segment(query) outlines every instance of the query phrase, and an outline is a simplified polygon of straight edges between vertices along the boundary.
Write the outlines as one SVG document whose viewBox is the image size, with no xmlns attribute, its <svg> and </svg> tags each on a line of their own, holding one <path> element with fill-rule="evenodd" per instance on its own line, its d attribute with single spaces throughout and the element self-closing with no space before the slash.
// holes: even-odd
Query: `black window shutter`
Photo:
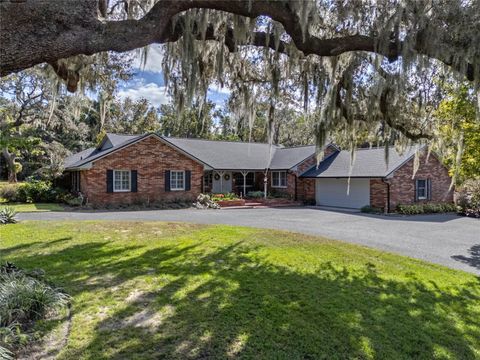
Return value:
<svg viewBox="0 0 480 360">
<path fill-rule="evenodd" d="M 415 201 L 418 201 L 418 180 L 415 180 Z"/>
<path fill-rule="evenodd" d="M 427 182 L 426 186 L 427 184 L 427 199 L 430 200 L 432 199 L 431 192 L 431 179 L 427 179 L 426 182 Z"/>
<path fill-rule="evenodd" d="M 170 170 L 166 170 L 165 173 L 165 191 L 168 192 L 170 191 Z"/>
<path fill-rule="evenodd" d="M 185 189 L 186 191 L 190 191 L 191 189 L 191 172 L 190 170 L 186 170 L 185 173 Z"/>
<path fill-rule="evenodd" d="M 131 192 L 137 192 L 137 170 L 131 170 Z"/>
<path fill-rule="evenodd" d="M 107 170 L 107 175 L 106 179 L 107 183 L 107 193 L 112 193 L 113 191 L 113 170 Z"/>
</svg>

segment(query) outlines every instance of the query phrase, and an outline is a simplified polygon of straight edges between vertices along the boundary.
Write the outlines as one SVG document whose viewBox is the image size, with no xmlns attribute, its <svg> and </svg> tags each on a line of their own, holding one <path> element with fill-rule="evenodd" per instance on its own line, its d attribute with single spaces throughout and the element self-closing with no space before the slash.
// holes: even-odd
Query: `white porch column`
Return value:
<svg viewBox="0 0 480 360">
<path fill-rule="evenodd" d="M 264 197 L 266 200 L 267 196 L 267 189 L 268 179 L 267 175 L 268 173 L 268 169 L 264 174 Z"/>
<path fill-rule="evenodd" d="M 216 173 L 220 175 L 220 193 L 223 193 L 223 176 L 225 172 L 226 171 L 216 171 Z"/>
<path fill-rule="evenodd" d="M 250 172 L 248 171 L 242 171 L 241 173 L 243 176 L 243 197 L 246 197 L 246 175 Z"/>
</svg>

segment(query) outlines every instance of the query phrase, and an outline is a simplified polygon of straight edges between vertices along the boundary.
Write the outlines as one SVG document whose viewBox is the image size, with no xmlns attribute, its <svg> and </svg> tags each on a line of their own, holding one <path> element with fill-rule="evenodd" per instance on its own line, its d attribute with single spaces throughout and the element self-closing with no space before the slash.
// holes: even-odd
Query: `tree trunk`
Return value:
<svg viewBox="0 0 480 360">
<path fill-rule="evenodd" d="M 16 171 L 15 162 L 16 158 L 15 155 L 10 153 L 7 148 L 2 149 L 2 154 L 6 161 L 8 173 L 8 182 L 11 183 L 16 183 L 17 181 L 17 175 Z"/>
<path fill-rule="evenodd" d="M 262 15 L 267 16 L 281 23 L 297 48 L 306 55 L 313 54 L 320 56 L 335 56 L 345 52 L 356 51 L 379 52 L 374 37 L 359 34 L 324 39 L 308 34 L 303 34 L 298 17 L 284 1 L 256 0 L 159 0 L 141 20 L 104 21 L 99 18 L 98 0 L 43 0 L 17 0 L 15 1 L 0 1 L 0 76 L 4 76 L 44 62 L 51 64 L 58 75 L 67 82 L 69 90 L 74 91 L 79 77 L 78 71 L 71 71 L 57 61 L 61 59 L 81 54 L 89 55 L 105 51 L 125 52 L 154 43 L 176 42 L 182 35 L 182 28 L 172 26 L 171 17 L 191 8 L 208 8 L 254 18 Z M 451 52 L 439 52 L 429 46 L 420 40 L 414 47 L 419 54 L 438 59 L 451 67 L 456 51 L 447 43 L 443 44 L 445 49 L 451 48 Z M 403 44 L 392 40 L 384 54 L 391 62 L 399 58 Z M 260 31 L 255 33 L 251 41 L 251 45 L 265 47 L 267 38 L 274 39 L 274 35 Z M 469 80 L 474 80 L 474 66 L 470 63 L 457 69 L 466 75 Z M 235 49 L 233 38 L 229 38 L 224 41 L 231 50 Z M 281 40 L 278 51 L 285 52 L 285 43 Z M 207 39 L 216 40 L 212 29 L 207 35 Z M 275 41 L 270 41 L 268 46 L 273 47 Z"/>
</svg>

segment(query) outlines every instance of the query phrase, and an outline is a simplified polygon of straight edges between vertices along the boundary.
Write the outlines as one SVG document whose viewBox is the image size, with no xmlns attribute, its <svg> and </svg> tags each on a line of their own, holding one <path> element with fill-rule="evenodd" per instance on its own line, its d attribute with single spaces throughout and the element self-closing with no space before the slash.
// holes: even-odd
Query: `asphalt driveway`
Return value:
<svg viewBox="0 0 480 360">
<path fill-rule="evenodd" d="M 452 215 L 384 216 L 380 215 L 368 215 L 355 212 L 343 212 L 314 208 L 268 208 L 264 209 L 198 210 L 193 209 L 179 210 L 115 211 L 92 211 L 20 213 L 18 218 L 28 220 L 118 220 L 155 221 L 182 221 L 206 224 L 223 224 L 287 230 L 309 234 L 318 235 L 363 245 L 420 259 L 480 275 L 480 220 Z"/>
</svg>

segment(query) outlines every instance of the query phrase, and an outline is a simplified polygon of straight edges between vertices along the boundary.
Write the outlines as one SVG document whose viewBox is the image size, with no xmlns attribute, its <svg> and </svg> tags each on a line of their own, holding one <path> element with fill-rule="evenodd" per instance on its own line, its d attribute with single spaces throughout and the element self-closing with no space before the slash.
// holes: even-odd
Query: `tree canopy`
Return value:
<svg viewBox="0 0 480 360">
<path fill-rule="evenodd" d="M 48 64 L 70 91 L 76 91 L 84 78 L 92 75 L 103 55 L 143 48 L 144 59 L 148 58 L 148 44 L 163 44 L 163 70 L 166 85 L 174 101 L 174 107 L 180 113 L 194 103 L 202 110 L 209 86 L 229 87 L 234 95 L 230 113 L 237 124 L 243 123 L 251 127 L 260 109 L 266 119 L 267 139 L 274 142 L 275 121 L 284 113 L 303 109 L 303 116 L 312 124 L 318 147 L 322 146 L 330 134 L 342 134 L 346 145 L 352 149 L 357 146 L 359 133 L 370 141 L 372 137 L 383 144 L 394 144 L 403 147 L 413 142 L 425 142 L 436 139 L 438 127 L 432 126 L 433 113 L 444 96 L 443 83 L 470 81 L 477 108 L 480 102 L 480 2 L 475 0 L 384 0 L 380 1 L 300 0 L 66 0 L 49 1 L 18 0 L 0 2 L 0 77 L 43 63 Z"/>
<path fill-rule="evenodd" d="M 472 89 L 468 85 L 464 85 L 457 91 L 450 88 L 445 98 L 440 104 L 434 115 L 437 119 L 436 124 L 438 128 L 439 141 L 443 143 L 445 151 L 442 155 L 446 164 L 451 170 L 451 174 L 458 183 L 480 176 L 480 122 L 476 121 L 473 93 Z"/>
</svg>

